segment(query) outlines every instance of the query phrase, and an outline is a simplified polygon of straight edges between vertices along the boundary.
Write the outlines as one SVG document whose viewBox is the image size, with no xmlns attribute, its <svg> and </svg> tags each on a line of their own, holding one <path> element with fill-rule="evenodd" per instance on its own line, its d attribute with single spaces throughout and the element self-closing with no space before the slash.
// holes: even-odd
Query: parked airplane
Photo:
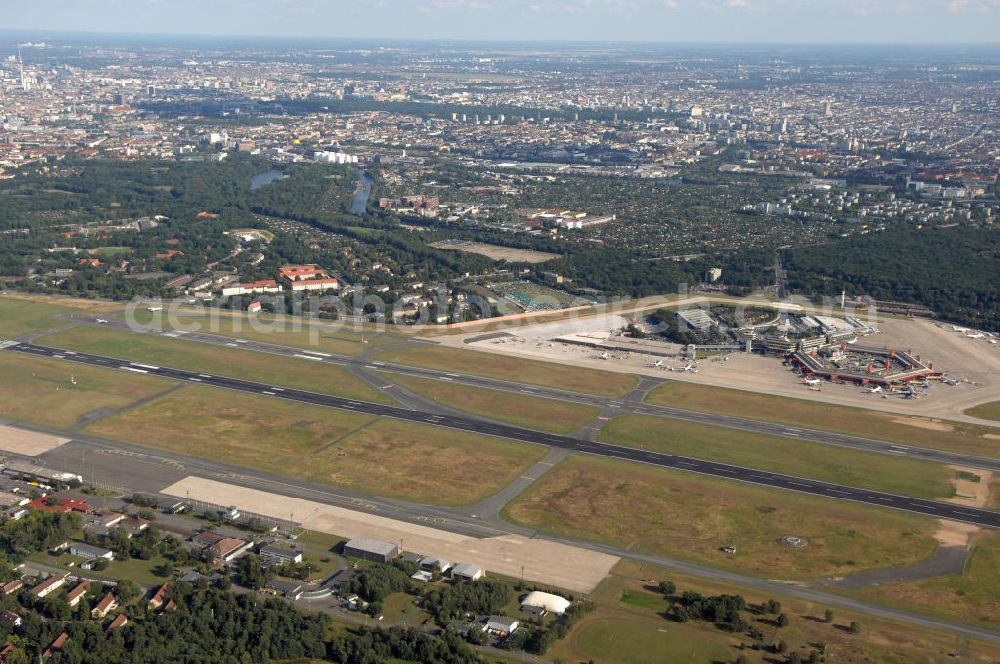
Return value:
<svg viewBox="0 0 1000 664">
<path fill-rule="evenodd" d="M 688 364 L 682 367 L 670 367 L 670 371 L 679 371 L 686 372 L 697 373 L 698 370 L 696 365 L 692 364 Z"/>
<path fill-rule="evenodd" d="M 882 392 L 882 388 L 883 389 L 881 385 L 876 385 L 868 390 L 868 393 L 877 393 Z"/>
<path fill-rule="evenodd" d="M 804 377 L 802 381 L 804 384 L 812 386 L 813 385 L 818 385 L 823 381 L 819 378 L 815 377 Z"/>
<path fill-rule="evenodd" d="M 608 360 L 609 358 L 609 353 L 606 351 L 601 354 L 598 357 L 603 360 Z"/>
<path fill-rule="evenodd" d="M 97 320 L 96 318 L 96 323 L 101 324 L 106 324 L 109 322 L 105 319 L 98 318 Z"/>
<path fill-rule="evenodd" d="M 656 360 L 649 365 L 650 368 L 658 368 L 662 366 L 663 364 L 663 360 Z"/>
<path fill-rule="evenodd" d="M 946 376 L 942 376 L 940 380 L 946 384 L 954 386 L 958 384 L 959 380 Z"/>
</svg>

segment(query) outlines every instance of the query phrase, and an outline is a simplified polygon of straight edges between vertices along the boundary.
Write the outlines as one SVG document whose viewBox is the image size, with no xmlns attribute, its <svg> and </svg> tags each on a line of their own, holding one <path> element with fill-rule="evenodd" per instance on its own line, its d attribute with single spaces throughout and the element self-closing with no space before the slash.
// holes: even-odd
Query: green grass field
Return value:
<svg viewBox="0 0 1000 664">
<path fill-rule="evenodd" d="M 611 419 L 599 433 L 599 440 L 673 454 L 708 459 L 788 474 L 931 499 L 952 496 L 954 491 L 954 471 L 936 463 L 901 457 L 866 452 L 701 424 L 641 415 L 624 415 Z"/>
<path fill-rule="evenodd" d="M 996 401 L 977 406 L 964 411 L 966 415 L 989 420 L 1000 422 L 1000 401 Z"/>
<path fill-rule="evenodd" d="M 232 464 L 427 504 L 456 505 L 474 503 L 502 488 L 545 454 L 544 447 L 374 417 L 192 385 L 118 416 L 99 421 L 86 428 L 89 433 L 191 456 L 225 461 Z"/>
<path fill-rule="evenodd" d="M 169 313 L 151 312 L 145 309 L 137 309 L 131 316 L 136 323 L 166 331 L 174 329 L 204 332 L 240 339 L 244 339 L 346 356 L 353 356 L 375 348 L 399 342 L 406 339 L 375 330 L 353 331 L 353 327 L 344 324 L 341 329 L 335 321 L 312 321 L 299 318 L 264 314 L 252 317 L 241 312 L 219 311 L 216 316 L 204 315 L 178 315 L 172 319 Z M 126 321 L 129 317 L 122 314 L 117 317 Z"/>
<path fill-rule="evenodd" d="M 637 377 L 627 374 L 580 368 L 562 364 L 542 362 L 515 357 L 437 346 L 420 346 L 387 350 L 377 353 L 376 358 L 382 361 L 452 372 L 481 376 L 604 396 L 621 396 L 633 389 L 638 383 Z"/>
<path fill-rule="evenodd" d="M 545 655 L 554 661 L 609 664 L 627 661 L 683 662 L 688 651 L 707 653 L 699 662 L 732 662 L 738 654 L 745 656 L 751 664 L 773 664 L 786 661 L 765 650 L 739 649 L 741 643 L 747 642 L 746 635 L 727 633 L 704 621 L 672 622 L 661 615 L 671 601 L 649 587 L 667 578 L 675 582 L 680 593 L 689 590 L 705 595 L 742 594 L 750 605 L 759 605 L 772 598 L 781 602 L 783 611 L 790 617 L 790 624 L 777 629 L 768 617 L 745 612 L 744 617 L 763 631 L 767 639 L 786 640 L 790 652 L 798 651 L 805 662 L 813 644 L 824 642 L 827 646 L 826 662 L 867 662 L 878 664 L 926 663 L 948 661 L 959 641 L 954 635 L 881 619 L 870 615 L 836 608 L 832 624 L 824 621 L 826 606 L 780 594 L 765 594 L 758 590 L 692 576 L 626 559 L 616 566 L 609 577 L 596 588 L 590 597 L 596 603 L 596 610 L 582 618 L 565 638 L 555 643 Z M 978 664 L 994 663 L 1000 657 L 1000 646 L 964 640 L 964 660 Z M 863 625 L 863 634 L 853 636 L 844 627 L 856 619 Z M 633 626 L 614 631 L 614 626 L 620 623 Z M 716 647 L 728 652 L 728 657 L 716 652 Z M 657 659 L 648 659 L 660 653 L 668 653 Z"/>
<path fill-rule="evenodd" d="M 167 380 L 121 371 L 91 367 L 58 360 L 28 356 L 7 352 L 0 352 L 0 417 L 59 428 L 72 428 L 82 415 L 98 410 L 121 408 L 137 400 L 167 389 L 175 383 Z"/>
<path fill-rule="evenodd" d="M 74 313 L 73 309 L 46 303 L 16 299 L 0 298 L 0 339 L 17 337 L 21 335 L 55 327 L 64 322 L 56 318 L 57 315 Z"/>
<path fill-rule="evenodd" d="M 670 382 L 656 388 L 647 395 L 647 403 L 707 412 L 718 413 L 849 434 L 912 445 L 994 457 L 1000 456 L 1000 444 L 984 436 L 990 434 L 1000 434 L 1000 430 L 954 422 L 940 422 L 930 423 L 925 419 L 819 402 L 681 382 Z"/>
<path fill-rule="evenodd" d="M 663 554 L 777 579 L 815 579 L 863 570 L 909 564 L 928 558 L 936 551 L 935 519 L 680 472 L 594 457 L 572 456 L 551 470 L 503 510 L 506 517 L 517 523 L 562 535 L 599 541 L 650 553 Z M 784 536 L 806 537 L 809 545 L 795 550 L 783 547 L 779 540 Z M 718 550 L 724 546 L 737 546 L 737 555 L 727 555 Z"/>
<path fill-rule="evenodd" d="M 89 326 L 75 328 L 40 338 L 37 343 L 50 346 L 112 356 L 140 362 L 221 375 L 369 401 L 391 403 L 390 399 L 353 376 L 343 368 L 311 361 L 169 338 L 151 334 L 142 334 Z"/>
<path fill-rule="evenodd" d="M 597 408 L 557 400 L 514 394 L 502 391 L 477 388 L 430 379 L 417 378 L 398 374 L 386 374 L 392 381 L 446 406 L 496 420 L 534 429 L 563 434 L 577 430 L 592 421 L 601 411 Z"/>
</svg>

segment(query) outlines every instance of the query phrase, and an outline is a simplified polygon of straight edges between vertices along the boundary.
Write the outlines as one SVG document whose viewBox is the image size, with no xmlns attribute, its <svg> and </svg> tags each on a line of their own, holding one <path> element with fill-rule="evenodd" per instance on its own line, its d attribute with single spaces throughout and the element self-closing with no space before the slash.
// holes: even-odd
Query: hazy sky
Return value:
<svg viewBox="0 0 1000 664">
<path fill-rule="evenodd" d="M 436 38 L 446 39 L 615 40 L 731 42 L 1000 42 L 1000 0 L 3 0 L 3 28 L 22 29 L 236 35 L 282 35 L 312 37 Z"/>
</svg>

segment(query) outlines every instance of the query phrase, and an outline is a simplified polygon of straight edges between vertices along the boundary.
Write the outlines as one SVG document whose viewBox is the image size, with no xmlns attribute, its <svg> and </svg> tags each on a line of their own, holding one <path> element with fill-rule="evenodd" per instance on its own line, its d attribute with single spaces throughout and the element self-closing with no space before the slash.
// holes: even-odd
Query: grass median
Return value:
<svg viewBox="0 0 1000 664">
<path fill-rule="evenodd" d="M 638 379 L 632 375 L 531 360 L 516 357 L 429 345 L 385 350 L 378 353 L 376 357 L 380 361 L 450 372 L 466 374 L 604 396 L 622 396 L 638 385 Z"/>
<path fill-rule="evenodd" d="M 600 412 L 599 408 L 550 399 L 509 393 L 504 391 L 478 388 L 430 379 L 419 378 L 390 373 L 386 375 L 394 382 L 446 406 L 495 420 L 542 431 L 564 434 L 577 430 L 595 419 Z"/>
<path fill-rule="evenodd" d="M 867 409 L 717 387 L 669 381 L 648 393 L 646 400 L 650 404 L 668 406 L 704 412 L 716 413 L 859 436 L 911 445 L 1000 458 L 1000 429 L 876 411 Z M 1000 419 L 1000 409 L 994 414 Z"/>
<path fill-rule="evenodd" d="M 98 327 L 82 326 L 40 338 L 38 344 L 122 358 L 127 360 L 225 376 L 355 399 L 391 404 L 391 399 L 350 374 L 345 368 L 324 363 L 164 337 L 159 335 L 128 332 Z"/>
<path fill-rule="evenodd" d="M 599 433 L 599 440 L 627 446 L 723 462 L 819 480 L 931 499 L 953 496 L 955 471 L 936 463 L 892 455 L 874 453 L 702 424 L 643 415 L 624 415 L 611 419 Z"/>
</svg>

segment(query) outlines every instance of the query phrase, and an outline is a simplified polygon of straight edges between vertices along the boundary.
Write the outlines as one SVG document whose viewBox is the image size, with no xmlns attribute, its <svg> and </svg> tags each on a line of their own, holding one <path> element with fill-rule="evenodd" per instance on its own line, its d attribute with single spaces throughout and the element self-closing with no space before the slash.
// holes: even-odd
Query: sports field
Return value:
<svg viewBox="0 0 1000 664">
<path fill-rule="evenodd" d="M 577 430 L 592 421 L 600 412 L 598 408 L 556 400 L 520 395 L 502 391 L 477 388 L 437 380 L 412 377 L 398 374 L 386 374 L 392 381 L 446 406 L 495 420 L 544 431 L 564 434 Z"/>
<path fill-rule="evenodd" d="M 391 403 L 388 397 L 353 376 L 343 368 L 299 359 L 175 339 L 152 334 L 135 333 L 90 326 L 82 326 L 40 338 L 38 344 L 117 357 L 134 361 L 220 375 L 369 401 Z"/>
<path fill-rule="evenodd" d="M 1000 429 L 889 413 L 813 401 L 683 382 L 669 382 L 654 389 L 647 396 L 648 403 L 706 412 L 718 413 L 843 433 L 913 445 L 987 456 L 1000 457 L 1000 441 L 986 437 L 991 434 L 1000 436 Z"/>
<path fill-rule="evenodd" d="M 503 511 L 514 522 L 562 535 L 600 541 L 645 552 L 664 554 L 778 579 L 815 579 L 869 569 L 908 564 L 929 558 L 938 548 L 933 536 L 938 522 L 929 518 L 684 473 L 594 457 L 572 456 L 555 467 Z M 804 548 L 785 548 L 779 540 L 786 535 L 804 538 L 809 542 Z M 725 546 L 736 546 L 737 554 L 728 556 L 719 549 Z"/>
<path fill-rule="evenodd" d="M 611 419 L 599 433 L 599 440 L 640 448 L 713 460 L 815 479 L 930 499 L 949 497 L 954 493 L 954 471 L 941 464 L 908 458 L 860 451 L 804 441 L 670 419 L 641 415 L 624 415 Z"/>
<path fill-rule="evenodd" d="M 372 417 L 189 384 L 185 388 L 121 415 L 96 422 L 85 429 L 90 433 L 136 444 L 288 476 L 332 484 L 370 493 L 431 504 L 452 505 L 473 503 L 499 490 L 542 457 L 546 448 L 499 439 Z"/>
<path fill-rule="evenodd" d="M 72 428 L 83 415 L 103 409 L 115 409 L 124 407 L 137 400 L 168 389 L 174 383 L 168 380 L 121 371 L 89 367 L 61 361 L 0 351 L 0 417 L 8 419 L 61 428 Z"/>
<path fill-rule="evenodd" d="M 632 375 L 531 360 L 521 358 L 439 346 L 423 346 L 391 349 L 376 353 L 377 360 L 458 373 L 469 374 L 604 396 L 622 396 L 638 385 L 638 379 Z"/>
</svg>

